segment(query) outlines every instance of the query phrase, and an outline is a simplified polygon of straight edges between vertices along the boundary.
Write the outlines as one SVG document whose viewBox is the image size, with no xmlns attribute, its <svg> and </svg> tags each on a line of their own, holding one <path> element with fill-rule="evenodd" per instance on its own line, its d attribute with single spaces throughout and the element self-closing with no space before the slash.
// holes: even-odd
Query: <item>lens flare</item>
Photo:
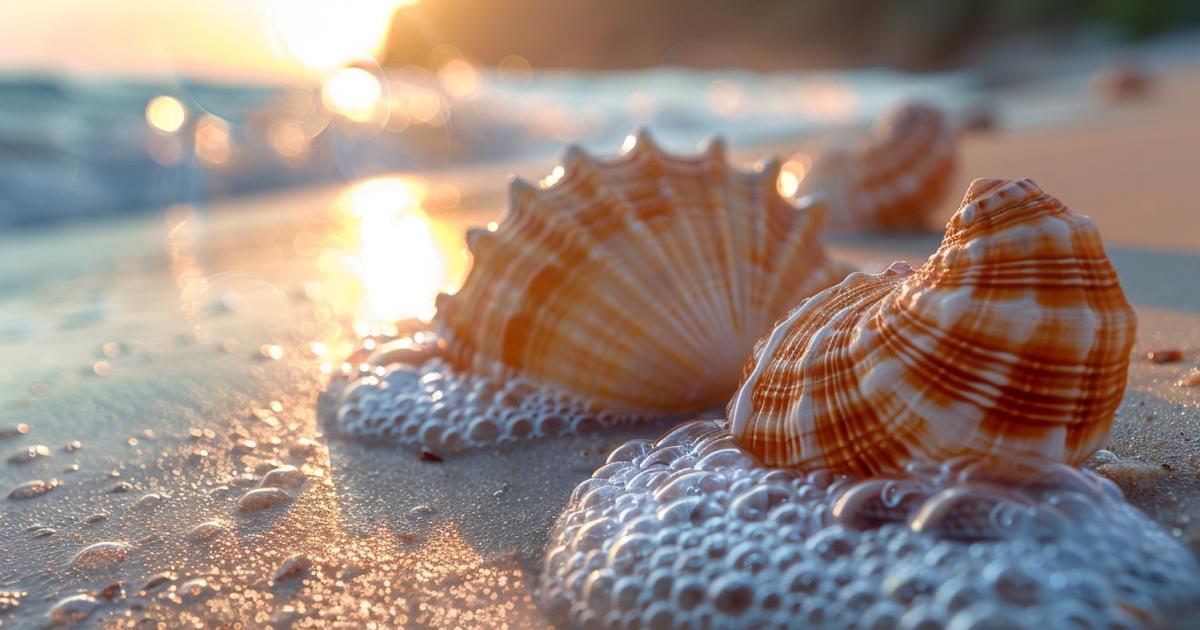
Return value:
<svg viewBox="0 0 1200 630">
<path fill-rule="evenodd" d="M 145 112 L 145 117 L 148 125 L 153 129 L 163 133 L 172 134 L 180 130 L 187 120 L 187 109 L 180 100 L 170 96 L 163 95 L 155 97 L 148 102 Z"/>
<path fill-rule="evenodd" d="M 805 178 L 811 163 L 811 157 L 806 154 L 800 153 L 794 155 L 782 165 L 776 187 L 782 196 L 791 197 L 796 194 Z"/>
<path fill-rule="evenodd" d="M 196 154 L 203 162 L 215 166 L 222 166 L 231 163 L 236 155 L 231 139 L 228 123 L 218 117 L 210 115 L 204 115 L 197 123 L 195 132 L 194 149 Z"/>
<path fill-rule="evenodd" d="M 372 119 L 380 103 L 383 92 L 382 85 L 377 77 L 371 73 L 360 68 L 352 67 L 340 70 L 325 81 L 322 87 L 322 102 L 330 109 L 356 122 L 366 122 Z"/>
</svg>

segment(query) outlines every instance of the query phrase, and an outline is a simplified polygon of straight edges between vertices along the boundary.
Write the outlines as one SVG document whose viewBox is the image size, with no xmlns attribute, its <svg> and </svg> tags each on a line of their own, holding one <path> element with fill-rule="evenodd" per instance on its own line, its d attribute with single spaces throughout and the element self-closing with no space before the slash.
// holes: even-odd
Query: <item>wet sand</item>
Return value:
<svg viewBox="0 0 1200 630">
<path fill-rule="evenodd" d="M 322 189 L 227 202 L 180 224 L 182 215 L 0 238 L 0 354 L 0 430 L 25 422 L 29 432 L 0 439 L 0 491 L 34 479 L 59 479 L 62 485 L 35 499 L 0 499 L 0 625 L 37 626 L 58 598 L 122 581 L 126 600 L 101 604 L 88 622 L 116 627 L 145 618 L 211 626 L 237 621 L 286 627 L 445 626 L 542 626 L 531 592 L 547 530 L 574 488 L 625 438 L 657 436 L 663 425 L 424 461 L 414 453 L 326 439 L 314 411 L 323 380 L 311 341 L 333 347 L 352 337 L 350 297 L 339 294 L 341 268 L 321 252 L 351 245 L 329 210 L 341 191 Z M 1081 213 L 1095 217 L 1140 320 L 1127 397 L 1115 421 L 1111 449 L 1121 459 L 1102 468 L 1141 507 L 1200 552 L 1200 389 L 1174 385 L 1200 357 L 1200 245 L 1188 172 L 1198 130 L 1192 117 L 1200 104 L 1200 72 L 1160 79 L 1152 96 L 1073 125 L 967 136 L 955 196 L 975 176 L 1029 176 Z M 453 233 L 498 218 L 504 204 L 503 172 L 486 168 L 440 178 L 459 187 L 462 203 L 433 217 Z M 936 247 L 940 233 L 838 240 L 832 254 L 873 271 L 900 257 L 918 263 Z M 240 512 L 238 499 L 280 463 L 297 465 L 307 478 L 282 504 L 257 512 Z M 130 544 L 125 560 L 96 570 L 74 569 L 71 559 L 80 549 L 103 540 Z M 294 553 L 312 560 L 296 577 L 275 580 L 272 573 Z M 1181 349 L 1183 362 L 1158 365 L 1144 359 L 1147 348 Z M 20 464 L 6 459 L 34 445 L 46 445 L 48 454 Z M 804 143 L 738 151 L 747 161 L 769 151 L 786 154 Z M 137 593 L 160 571 L 173 578 L 144 598 Z M 533 162 L 514 169 L 536 180 L 551 165 Z M 208 520 L 221 523 L 206 541 L 192 529 Z M 958 199 L 946 199 L 944 217 Z"/>
</svg>

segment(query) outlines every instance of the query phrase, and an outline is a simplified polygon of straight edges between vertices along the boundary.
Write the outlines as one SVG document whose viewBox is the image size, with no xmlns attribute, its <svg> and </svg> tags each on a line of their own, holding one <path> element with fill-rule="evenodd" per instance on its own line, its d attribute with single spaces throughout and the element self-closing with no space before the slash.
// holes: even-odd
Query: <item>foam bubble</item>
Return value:
<svg viewBox="0 0 1200 630">
<path fill-rule="evenodd" d="M 345 361 L 321 400 L 321 413 L 336 434 L 366 441 L 411 446 L 422 446 L 437 452 L 450 452 L 523 440 L 583 433 L 631 420 L 606 412 L 598 412 L 590 403 L 567 392 L 497 368 L 491 376 L 458 370 L 440 356 L 437 338 L 432 332 L 423 332 L 393 340 L 365 339 L 363 349 Z"/>
<path fill-rule="evenodd" d="M 940 466 L 913 465 L 905 478 L 857 480 L 820 471 L 803 474 L 761 467 L 732 440 L 724 421 L 703 420 L 684 424 L 657 441 L 635 440 L 615 449 L 605 465 L 577 487 L 551 532 L 540 583 L 540 603 L 552 622 L 561 627 L 828 627 L 833 628 L 1132 627 L 1165 623 L 1170 611 L 1200 598 L 1200 566 L 1191 554 L 1142 513 L 1125 502 L 1116 486 L 1096 475 L 1054 464 L 955 460 Z"/>
</svg>

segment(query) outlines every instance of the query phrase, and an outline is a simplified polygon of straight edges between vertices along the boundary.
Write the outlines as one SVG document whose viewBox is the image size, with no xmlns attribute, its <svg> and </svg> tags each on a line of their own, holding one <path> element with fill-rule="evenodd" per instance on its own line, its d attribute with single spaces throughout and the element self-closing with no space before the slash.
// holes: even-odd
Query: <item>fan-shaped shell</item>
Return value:
<svg viewBox="0 0 1200 630">
<path fill-rule="evenodd" d="M 831 468 L 863 475 L 896 470 L 912 459 L 939 461 L 958 455 L 1031 455 L 1077 465 L 1106 443 L 1114 412 L 1123 395 L 1136 322 L 1092 221 L 1072 212 L 1028 179 L 1013 181 L 975 180 L 948 225 L 941 247 L 917 272 L 900 262 L 877 276 L 856 273 L 799 305 L 759 343 L 745 369 L 745 381 L 728 408 L 735 438 L 769 465 Z"/>
<path fill-rule="evenodd" d="M 927 216 L 938 205 L 954 172 L 956 145 L 955 133 L 944 114 L 936 108 L 918 104 L 906 104 L 886 114 L 877 122 L 869 137 L 854 143 L 836 146 L 817 158 L 812 169 L 799 188 L 799 195 L 820 193 L 828 199 L 830 209 L 827 218 L 828 229 L 835 231 L 918 229 L 924 227 Z"/>
<path fill-rule="evenodd" d="M 516 180 L 511 187 L 511 210 L 495 231 L 477 230 L 467 235 L 475 264 L 458 294 L 439 298 L 436 326 L 447 345 L 447 356 L 458 367 L 484 373 L 518 373 L 592 401 L 597 408 L 629 415 L 669 415 L 720 405 L 737 387 L 741 365 L 754 343 L 793 303 L 842 279 L 845 271 L 828 260 L 819 241 L 820 206 L 796 207 L 776 193 L 777 164 L 769 163 L 748 174 L 728 167 L 722 142 L 714 142 L 702 155 L 684 158 L 664 154 L 643 132 L 626 154 L 614 161 L 597 161 L 576 147 L 568 150 L 559 181 L 542 189 Z"/>
</svg>

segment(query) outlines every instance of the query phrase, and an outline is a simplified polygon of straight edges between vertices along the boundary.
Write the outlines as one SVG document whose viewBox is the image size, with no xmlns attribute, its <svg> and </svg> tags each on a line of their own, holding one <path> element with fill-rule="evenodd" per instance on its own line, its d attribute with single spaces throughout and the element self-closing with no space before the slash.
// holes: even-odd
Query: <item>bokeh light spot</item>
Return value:
<svg viewBox="0 0 1200 630">
<path fill-rule="evenodd" d="M 338 113 L 355 122 L 366 122 L 372 119 L 383 94 L 383 88 L 378 78 L 371 73 L 360 68 L 350 67 L 339 71 L 326 80 L 322 87 L 322 101 L 329 109 Z"/>
<path fill-rule="evenodd" d="M 148 125 L 153 129 L 163 133 L 172 134 L 180 130 L 187 120 L 187 110 L 182 102 L 171 96 L 162 95 L 152 98 L 148 103 L 145 110 L 145 117 Z"/>
</svg>

